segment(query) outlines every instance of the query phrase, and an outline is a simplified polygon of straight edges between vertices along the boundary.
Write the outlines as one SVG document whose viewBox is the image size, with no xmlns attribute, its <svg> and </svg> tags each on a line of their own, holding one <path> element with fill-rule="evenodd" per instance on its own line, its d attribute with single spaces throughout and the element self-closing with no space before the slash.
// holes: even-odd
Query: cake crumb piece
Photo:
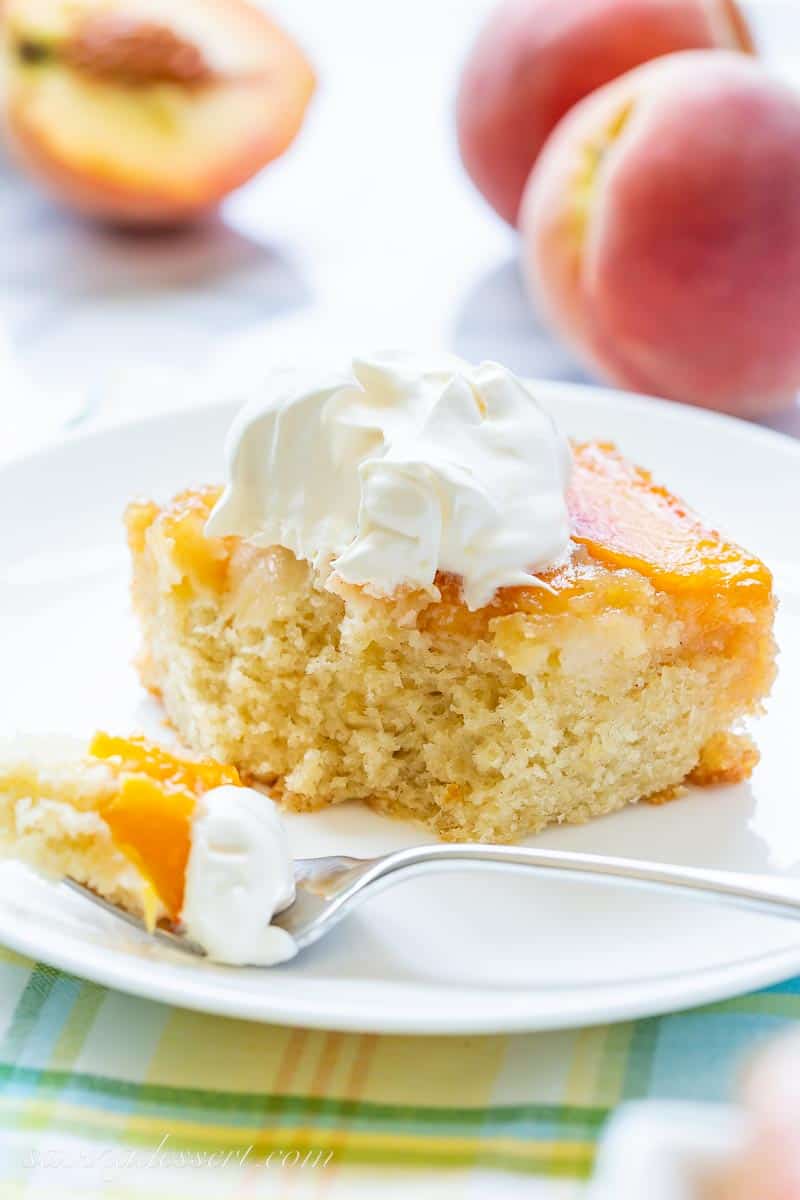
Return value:
<svg viewBox="0 0 800 1200">
<path fill-rule="evenodd" d="M 653 806 L 659 806 L 667 804 L 685 797 L 688 793 L 688 789 L 682 784 L 677 784 L 661 790 L 645 798 L 645 802 Z"/>
<path fill-rule="evenodd" d="M 708 786 L 739 783 L 749 779 L 760 760 L 760 753 L 749 735 L 723 732 L 715 735 L 707 742 L 703 748 L 697 765 L 688 777 L 689 782 L 701 786 Z"/>
</svg>

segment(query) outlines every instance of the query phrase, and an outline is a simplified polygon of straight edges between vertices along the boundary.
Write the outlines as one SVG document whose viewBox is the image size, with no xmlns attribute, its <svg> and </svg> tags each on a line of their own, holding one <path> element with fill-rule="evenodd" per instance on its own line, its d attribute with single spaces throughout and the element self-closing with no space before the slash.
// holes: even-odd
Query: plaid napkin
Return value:
<svg viewBox="0 0 800 1200">
<path fill-rule="evenodd" d="M 440 1038 L 352 1035 L 266 1026 L 198 1014 L 121 995 L 0 950 L 0 1197 L 78 1196 L 136 1200 L 260 1197 L 303 1198 L 407 1197 L 413 1187 L 421 1198 L 505 1196 L 562 1200 L 577 1197 L 591 1171 L 596 1142 L 610 1111 L 623 1100 L 651 1097 L 715 1101 L 730 1094 L 741 1061 L 760 1040 L 800 1017 L 800 980 L 695 1011 L 618 1025 L 538 1035 Z"/>
</svg>

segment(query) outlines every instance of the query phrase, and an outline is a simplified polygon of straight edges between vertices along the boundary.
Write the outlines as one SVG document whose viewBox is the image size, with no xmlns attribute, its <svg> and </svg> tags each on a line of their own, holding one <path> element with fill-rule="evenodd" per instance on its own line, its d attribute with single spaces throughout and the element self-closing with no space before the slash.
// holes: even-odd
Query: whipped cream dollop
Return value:
<svg viewBox="0 0 800 1200">
<path fill-rule="evenodd" d="M 570 530 L 566 499 L 571 460 L 568 443 L 526 385 L 505 368 L 491 361 L 475 367 L 455 357 L 384 353 L 354 360 L 348 372 L 277 371 L 268 378 L 263 394 L 248 402 L 231 427 L 227 448 L 229 481 L 206 527 L 210 536 L 239 535 L 262 545 L 282 545 L 304 560 L 376 595 L 391 595 L 403 586 L 435 593 L 436 570 L 461 576 L 465 603 L 473 610 L 488 603 L 498 587 L 536 583 L 535 574 L 561 561 L 569 549 Z"/>
<path fill-rule="evenodd" d="M 294 873 L 286 833 L 275 805 L 267 796 L 250 788 L 226 785 L 211 790 L 198 800 L 193 819 L 191 848 L 187 867 L 182 922 L 189 937 L 205 949 L 209 957 L 217 962 L 239 965 L 271 965 L 292 958 L 298 950 L 289 933 L 269 923 L 274 915 L 294 900 Z"/>
</svg>

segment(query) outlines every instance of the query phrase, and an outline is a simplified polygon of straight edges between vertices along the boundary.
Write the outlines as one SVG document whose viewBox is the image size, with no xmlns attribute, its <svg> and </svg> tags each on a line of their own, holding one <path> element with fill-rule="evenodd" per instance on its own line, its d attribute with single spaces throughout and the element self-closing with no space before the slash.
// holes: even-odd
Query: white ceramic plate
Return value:
<svg viewBox="0 0 800 1200">
<path fill-rule="evenodd" d="M 413 881 L 377 897 L 322 943 L 291 964 L 267 970 L 218 968 L 153 945 L 59 887 L 8 863 L 0 869 L 0 940 L 26 954 L 104 984 L 160 1000 L 228 1015 L 328 1028 L 424 1033 L 535 1030 L 640 1016 L 705 1002 L 776 981 L 800 970 L 800 928 L 783 921 L 621 885 L 514 874 L 462 873 Z M 188 484 L 219 480 L 230 408 L 223 406 L 167 416 L 70 442 L 0 470 L 0 729 L 89 733 L 97 727 L 163 733 L 157 708 L 142 694 L 130 663 L 136 638 L 128 607 L 121 511 L 133 494 L 163 497 Z M 535 844 L 750 871 L 797 871 L 800 888 L 800 821 L 797 766 L 800 702 L 800 445 L 761 429 L 681 407 L 607 392 L 547 385 L 539 388 L 571 435 L 612 438 L 735 537 L 762 554 L 775 570 L 782 602 L 779 629 L 782 652 L 780 681 L 757 733 L 764 757 L 750 785 L 699 792 L 664 807 L 641 806 L 583 827 L 551 830 Z M 418 831 L 354 805 L 319 814 L 287 818 L 296 854 L 374 854 L 428 839 Z"/>
</svg>

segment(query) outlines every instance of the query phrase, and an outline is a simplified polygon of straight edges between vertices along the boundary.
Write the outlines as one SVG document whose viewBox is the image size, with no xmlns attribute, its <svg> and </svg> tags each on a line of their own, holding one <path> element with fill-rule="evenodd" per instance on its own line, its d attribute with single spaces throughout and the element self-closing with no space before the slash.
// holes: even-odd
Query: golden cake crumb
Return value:
<svg viewBox="0 0 800 1200">
<path fill-rule="evenodd" d="M 760 753 L 750 737 L 746 735 L 723 732 L 715 735 L 704 745 L 698 763 L 689 776 L 689 781 L 699 786 L 708 786 L 739 783 L 749 779 L 760 760 Z"/>
<path fill-rule="evenodd" d="M 646 803 L 653 806 L 662 806 L 683 798 L 688 794 L 688 789 L 682 784 L 677 784 L 664 789 L 645 798 Z"/>
</svg>

